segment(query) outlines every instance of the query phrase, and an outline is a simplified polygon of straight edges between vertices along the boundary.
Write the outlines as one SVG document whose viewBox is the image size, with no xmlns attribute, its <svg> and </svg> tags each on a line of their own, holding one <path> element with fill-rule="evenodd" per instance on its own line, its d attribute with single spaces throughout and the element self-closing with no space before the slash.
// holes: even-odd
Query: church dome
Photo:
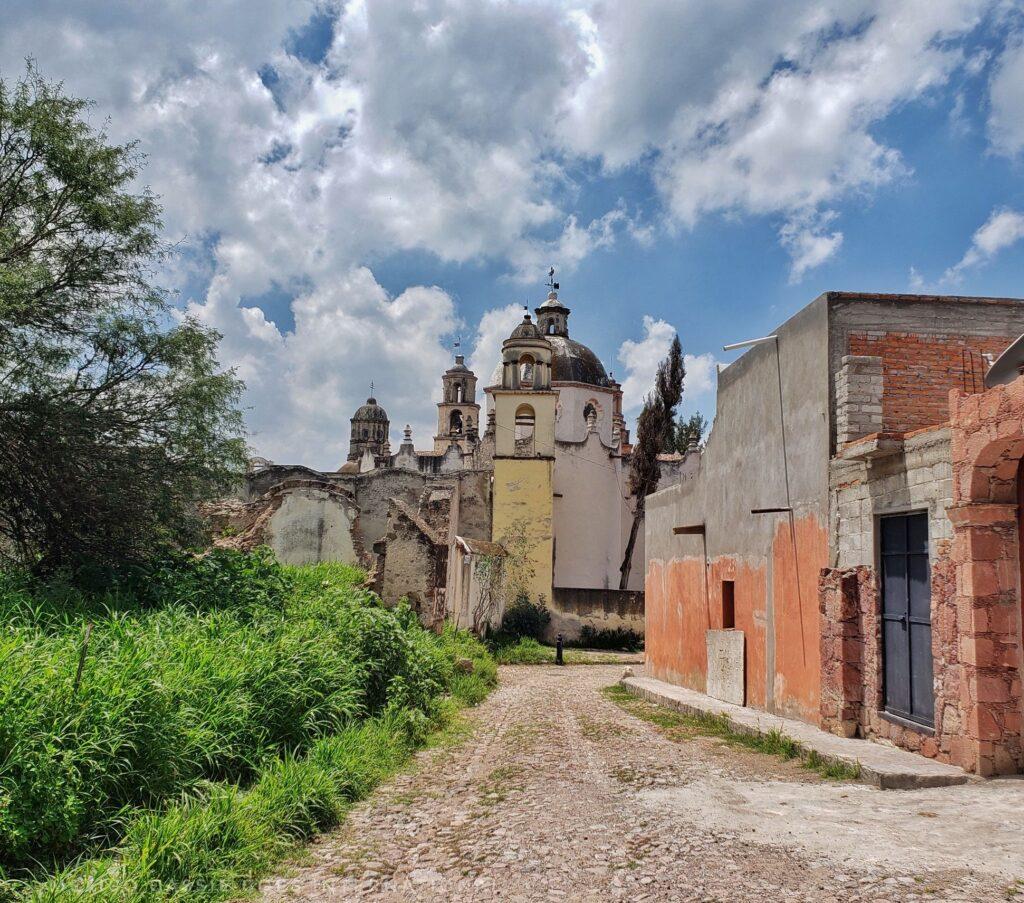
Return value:
<svg viewBox="0 0 1024 903">
<path fill-rule="evenodd" d="M 552 381 L 557 382 L 575 382 L 607 387 L 610 382 L 604 367 L 597 355 L 588 347 L 565 336 L 559 335 L 547 335 L 546 338 L 553 348 L 552 365 Z"/>
<path fill-rule="evenodd" d="M 376 399 L 371 396 L 363 406 L 359 407 L 353 416 L 352 420 L 369 421 L 388 422 L 388 416 L 385 410 L 378 404 Z"/>
</svg>

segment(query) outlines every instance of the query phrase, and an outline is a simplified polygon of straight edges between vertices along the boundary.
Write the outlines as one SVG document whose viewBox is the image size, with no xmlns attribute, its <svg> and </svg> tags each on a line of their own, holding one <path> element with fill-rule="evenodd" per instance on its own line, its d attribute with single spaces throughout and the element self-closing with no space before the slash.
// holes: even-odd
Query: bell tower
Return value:
<svg viewBox="0 0 1024 903">
<path fill-rule="evenodd" d="M 526 312 L 523 320 L 502 345 L 502 384 L 487 389 L 494 399 L 495 431 L 492 538 L 506 547 L 511 555 L 517 546 L 523 549 L 517 578 L 533 602 L 551 603 L 553 582 L 553 503 L 554 425 L 558 392 L 551 388 L 552 347 Z"/>
<path fill-rule="evenodd" d="M 546 301 L 534 310 L 537 316 L 537 326 L 542 336 L 555 335 L 568 337 L 568 318 L 571 312 L 558 298 L 559 283 L 554 281 L 554 268 L 549 269 L 549 280 L 547 284 L 550 289 Z"/>
<path fill-rule="evenodd" d="M 477 379 L 474 373 L 465 366 L 463 354 L 458 354 L 452 367 L 442 375 L 442 400 L 438 404 L 438 426 L 434 441 L 434 452 L 442 454 L 454 440 L 464 452 L 470 452 L 478 440 L 480 407 L 476 400 L 476 387 Z"/>
<path fill-rule="evenodd" d="M 347 461 L 358 461 L 367 449 L 376 457 L 390 454 L 389 437 L 389 418 L 384 408 L 379 405 L 373 394 L 373 385 L 371 382 L 371 394 L 366 403 L 358 408 L 351 419 L 350 448 Z"/>
</svg>

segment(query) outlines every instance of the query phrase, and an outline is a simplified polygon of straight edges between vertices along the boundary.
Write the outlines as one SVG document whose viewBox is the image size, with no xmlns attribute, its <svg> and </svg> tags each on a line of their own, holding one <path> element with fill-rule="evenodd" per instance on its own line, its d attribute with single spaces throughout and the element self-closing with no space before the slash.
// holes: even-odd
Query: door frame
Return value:
<svg viewBox="0 0 1024 903">
<path fill-rule="evenodd" d="M 934 599 L 931 583 L 934 550 L 931 526 L 931 513 L 928 507 L 917 507 L 908 509 L 878 512 L 875 517 L 875 560 L 877 580 L 877 603 L 879 694 L 877 711 L 886 720 L 925 735 L 934 735 L 936 695 L 934 685 L 935 664 L 934 643 Z M 922 514 L 926 519 L 927 533 L 930 644 L 928 650 L 932 666 L 932 721 L 918 720 L 910 716 L 890 711 L 887 707 L 886 651 L 885 632 L 885 593 L 882 542 L 882 519 L 894 517 L 908 517 Z M 908 634 L 908 674 L 913 668 Z M 910 618 L 909 610 L 910 604 L 908 596 L 908 633 Z"/>
</svg>

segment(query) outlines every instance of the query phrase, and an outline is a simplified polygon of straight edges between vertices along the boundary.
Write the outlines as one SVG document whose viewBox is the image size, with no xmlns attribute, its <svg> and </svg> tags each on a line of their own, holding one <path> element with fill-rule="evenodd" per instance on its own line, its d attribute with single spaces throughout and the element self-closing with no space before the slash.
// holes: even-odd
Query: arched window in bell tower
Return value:
<svg viewBox="0 0 1024 903">
<path fill-rule="evenodd" d="M 458 409 L 451 412 L 449 420 L 449 429 L 451 433 L 461 434 L 463 427 L 462 413 Z"/>
<path fill-rule="evenodd" d="M 519 367 L 519 377 L 520 385 L 524 387 L 532 387 L 534 382 L 535 363 L 533 357 L 529 355 L 524 355 L 520 358 Z"/>
</svg>

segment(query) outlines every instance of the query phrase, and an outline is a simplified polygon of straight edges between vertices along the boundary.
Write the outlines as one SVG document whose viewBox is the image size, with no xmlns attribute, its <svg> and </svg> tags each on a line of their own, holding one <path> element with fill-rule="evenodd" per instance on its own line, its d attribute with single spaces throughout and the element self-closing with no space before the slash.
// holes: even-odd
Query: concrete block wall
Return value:
<svg viewBox="0 0 1024 903">
<path fill-rule="evenodd" d="M 952 539 L 953 531 L 946 510 L 953 500 L 953 478 L 950 445 L 950 431 L 946 426 L 919 432 L 905 438 L 902 453 L 866 460 L 846 460 L 836 457 L 830 464 L 832 503 L 830 511 L 833 541 L 832 558 L 834 566 L 841 568 L 864 566 L 874 567 L 876 563 L 875 541 L 876 519 L 882 515 L 924 510 L 929 513 L 929 539 L 932 546 Z"/>
<path fill-rule="evenodd" d="M 835 391 L 837 442 L 841 445 L 870 434 L 880 432 L 883 426 L 883 363 L 881 357 L 865 355 L 844 355 L 840 369 L 835 375 Z"/>
</svg>

